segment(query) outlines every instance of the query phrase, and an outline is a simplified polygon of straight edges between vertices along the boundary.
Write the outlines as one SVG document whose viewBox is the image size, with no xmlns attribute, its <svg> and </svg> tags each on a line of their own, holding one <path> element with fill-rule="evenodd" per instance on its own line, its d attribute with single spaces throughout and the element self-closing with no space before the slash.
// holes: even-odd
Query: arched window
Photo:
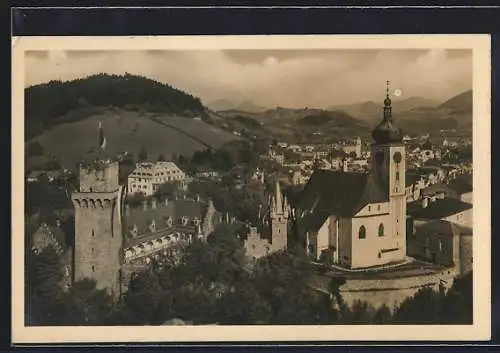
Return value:
<svg viewBox="0 0 500 353">
<path fill-rule="evenodd" d="M 358 232 L 359 239 L 365 239 L 366 237 L 366 230 L 364 226 L 361 226 L 359 229 L 359 234 Z"/>
<path fill-rule="evenodd" d="M 399 181 L 400 177 L 400 175 L 399 171 L 396 171 L 395 177 L 396 181 Z"/>
<path fill-rule="evenodd" d="M 378 236 L 380 237 L 384 236 L 384 227 L 382 223 L 381 223 L 378 228 Z"/>
</svg>

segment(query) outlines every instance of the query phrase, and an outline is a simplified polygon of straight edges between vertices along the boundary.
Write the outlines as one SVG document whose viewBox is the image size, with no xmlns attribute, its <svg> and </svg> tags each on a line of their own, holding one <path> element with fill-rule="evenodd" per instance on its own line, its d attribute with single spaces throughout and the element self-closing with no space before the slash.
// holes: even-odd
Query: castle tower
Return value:
<svg viewBox="0 0 500 353">
<path fill-rule="evenodd" d="M 72 199 L 75 210 L 75 257 L 74 276 L 75 280 L 81 280 L 85 278 L 90 278 L 96 280 L 98 289 L 107 289 L 112 296 L 116 299 L 122 295 L 120 290 L 122 234 L 122 218 L 124 202 L 124 187 L 119 185 L 119 162 L 98 161 L 90 165 L 80 165 L 80 184 L 79 191 L 72 194 Z"/>
<path fill-rule="evenodd" d="M 271 242 L 273 251 L 284 250 L 287 248 L 287 241 L 288 219 L 289 208 L 286 202 L 283 197 L 279 183 L 279 181 L 276 177 L 276 181 L 274 194 L 271 200 L 270 210 L 271 230 Z"/>
<path fill-rule="evenodd" d="M 393 247 L 398 250 L 394 252 L 395 259 L 404 259 L 406 252 L 406 215 L 405 174 L 406 170 L 405 165 L 405 148 L 402 141 L 403 135 L 402 131 L 393 124 L 391 101 L 389 94 L 389 81 L 387 81 L 386 97 L 384 101 L 383 118 L 382 122 L 372 131 L 372 135 L 374 142 L 372 145 L 372 173 L 378 181 L 387 191 L 389 197 L 391 220 L 387 234 L 393 237 Z"/>
</svg>

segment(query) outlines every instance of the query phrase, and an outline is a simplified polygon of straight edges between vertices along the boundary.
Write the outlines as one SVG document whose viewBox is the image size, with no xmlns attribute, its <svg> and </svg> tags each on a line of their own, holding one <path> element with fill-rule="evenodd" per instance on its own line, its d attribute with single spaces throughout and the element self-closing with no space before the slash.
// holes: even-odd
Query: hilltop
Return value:
<svg viewBox="0 0 500 353">
<path fill-rule="evenodd" d="M 127 152 L 135 156 L 144 146 L 150 158 L 162 156 L 169 159 L 173 154 L 189 156 L 200 150 L 215 149 L 238 137 L 209 123 L 212 119 L 217 120 L 202 104 L 199 99 L 168 85 L 142 77 L 127 74 L 122 76 L 101 74 L 66 82 L 56 81 L 25 88 L 26 146 L 36 146 L 27 158 L 28 169 L 44 165 L 47 161 L 56 160 L 66 168 L 74 168 L 81 158 L 88 158 L 94 154 L 97 148 L 97 127 L 101 121 L 108 142 L 106 152 L 111 155 Z"/>
<path fill-rule="evenodd" d="M 472 91 L 470 90 L 450 98 L 444 102 L 439 102 L 419 97 L 412 97 L 405 99 L 392 99 L 393 115 L 398 124 L 404 131 L 414 133 L 421 133 L 444 129 L 461 129 L 470 130 L 472 127 Z M 354 117 L 371 125 L 375 124 L 381 119 L 383 106 L 382 103 L 377 103 L 370 101 L 348 105 L 331 107 L 331 109 L 338 111 L 342 111 Z"/>
<path fill-rule="evenodd" d="M 266 110 L 266 108 L 260 106 L 255 104 L 252 100 L 246 100 L 238 104 L 235 103 L 227 99 L 217 99 L 206 104 L 208 108 L 212 110 L 217 112 L 226 111 L 237 110 L 246 112 L 255 113 L 262 112 Z"/>
<path fill-rule="evenodd" d="M 48 129 L 63 123 L 82 120 L 94 113 L 96 107 L 113 107 L 124 108 L 128 110 L 143 110 L 153 112 L 187 117 L 206 116 L 206 110 L 199 98 L 193 96 L 160 82 L 143 77 L 128 74 L 120 75 L 97 74 L 86 78 L 63 82 L 59 81 L 51 81 L 47 83 L 29 87 L 25 89 L 25 113 L 27 137 L 31 138 L 41 134 Z M 78 110 L 78 114 L 73 113 Z"/>
<path fill-rule="evenodd" d="M 220 111 L 216 114 L 222 119 L 219 123 L 222 128 L 232 131 L 237 131 L 250 138 L 259 138 L 292 140 L 296 142 L 319 142 L 328 139 L 335 139 L 340 136 L 351 136 L 364 135 L 369 133 L 369 125 L 361 120 L 341 111 L 329 111 L 318 109 L 297 109 L 277 107 L 260 113 L 235 110 Z"/>
</svg>

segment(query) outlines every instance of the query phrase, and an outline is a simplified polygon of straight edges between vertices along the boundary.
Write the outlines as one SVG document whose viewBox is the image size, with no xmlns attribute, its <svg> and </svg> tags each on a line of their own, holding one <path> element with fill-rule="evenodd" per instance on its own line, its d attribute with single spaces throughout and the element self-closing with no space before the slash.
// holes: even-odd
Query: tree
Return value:
<svg viewBox="0 0 500 353">
<path fill-rule="evenodd" d="M 62 278 L 62 268 L 59 257 L 53 247 L 50 245 L 39 253 L 28 252 L 28 296 L 27 300 L 28 304 L 27 310 L 28 316 L 28 324 L 33 325 L 39 325 L 54 324 L 58 322 L 56 306 L 56 299 L 58 296 L 60 282 Z"/>
<path fill-rule="evenodd" d="M 155 194 L 158 198 L 163 199 L 174 199 L 180 192 L 179 182 L 168 182 L 163 184 L 162 184 Z"/>
<path fill-rule="evenodd" d="M 160 304 L 162 289 L 157 275 L 151 271 L 147 270 L 133 276 L 129 283 L 129 287 L 124 299 L 125 303 L 124 314 L 126 320 L 132 324 L 139 325 L 145 325 L 150 324 Z"/>
<path fill-rule="evenodd" d="M 443 294 L 435 291 L 431 288 L 426 287 L 421 289 L 412 297 L 407 299 L 399 306 L 394 315 L 394 323 L 419 324 L 436 324 L 441 322 L 441 305 L 444 298 Z"/>
<path fill-rule="evenodd" d="M 162 154 L 161 153 L 158 157 L 158 161 L 165 161 L 165 156 Z"/>
<path fill-rule="evenodd" d="M 105 325 L 113 309 L 113 300 L 106 291 L 97 289 L 95 280 L 85 279 L 73 283 L 69 291 L 63 294 L 58 309 L 60 324 L 71 326 L 76 325 Z"/>
</svg>

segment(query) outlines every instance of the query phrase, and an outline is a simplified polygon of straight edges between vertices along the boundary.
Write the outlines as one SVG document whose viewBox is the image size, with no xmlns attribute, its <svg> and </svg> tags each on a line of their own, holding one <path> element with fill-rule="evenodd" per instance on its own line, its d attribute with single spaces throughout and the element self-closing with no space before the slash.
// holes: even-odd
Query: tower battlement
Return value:
<svg viewBox="0 0 500 353">
<path fill-rule="evenodd" d="M 79 174 L 80 180 L 79 192 L 114 192 L 119 189 L 119 164 L 116 160 L 111 162 L 105 161 L 96 161 L 92 163 L 80 164 L 80 170 Z"/>
</svg>

